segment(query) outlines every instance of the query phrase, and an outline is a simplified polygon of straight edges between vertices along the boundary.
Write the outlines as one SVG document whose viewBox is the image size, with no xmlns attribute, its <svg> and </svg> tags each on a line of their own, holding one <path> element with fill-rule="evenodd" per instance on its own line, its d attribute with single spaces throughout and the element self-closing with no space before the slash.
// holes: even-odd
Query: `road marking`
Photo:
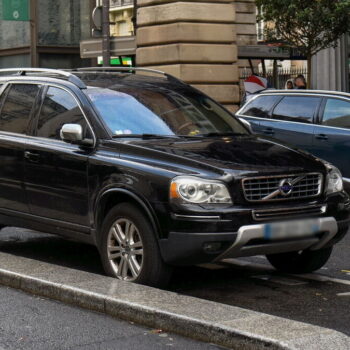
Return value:
<svg viewBox="0 0 350 350">
<path fill-rule="evenodd" d="M 259 275 L 255 276 L 251 276 L 251 278 L 258 279 L 274 283 L 282 285 L 291 286 L 295 286 L 308 284 L 308 282 L 304 281 L 297 280 L 280 276 L 264 275 Z"/>
<path fill-rule="evenodd" d="M 335 278 L 328 276 L 320 274 L 315 273 L 311 273 L 309 274 L 285 274 L 288 276 L 292 276 L 292 277 L 315 281 L 320 282 L 331 282 L 339 284 L 348 285 L 350 285 L 350 280 L 346 280 Z M 232 265 L 240 267 L 250 267 L 254 269 L 265 270 L 270 270 L 273 268 L 266 264 L 249 263 L 251 262 L 249 262 L 244 260 L 232 259 L 226 259 L 222 262 L 227 265 Z"/>
<path fill-rule="evenodd" d="M 347 285 L 350 285 L 350 280 L 344 280 L 323 275 L 318 274 L 314 273 L 316 274 L 308 274 L 294 275 L 290 275 L 292 276 L 302 278 L 307 280 L 311 280 L 321 282 L 330 282 Z"/>
<path fill-rule="evenodd" d="M 350 296 L 350 292 L 346 292 L 348 293 L 338 293 L 337 296 Z"/>
</svg>

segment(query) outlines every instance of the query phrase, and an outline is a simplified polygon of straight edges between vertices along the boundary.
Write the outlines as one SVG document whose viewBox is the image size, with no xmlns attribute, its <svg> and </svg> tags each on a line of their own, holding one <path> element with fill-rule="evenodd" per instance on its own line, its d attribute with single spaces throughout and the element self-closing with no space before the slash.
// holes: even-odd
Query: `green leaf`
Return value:
<svg viewBox="0 0 350 350">
<path fill-rule="evenodd" d="M 350 31 L 350 0 L 256 0 L 257 7 L 261 10 L 257 19 L 266 22 L 266 34 L 269 41 L 277 41 L 285 43 L 286 46 L 297 47 L 305 56 L 310 57 L 314 55 L 321 50 L 337 45 L 337 40 L 344 34 Z"/>
</svg>

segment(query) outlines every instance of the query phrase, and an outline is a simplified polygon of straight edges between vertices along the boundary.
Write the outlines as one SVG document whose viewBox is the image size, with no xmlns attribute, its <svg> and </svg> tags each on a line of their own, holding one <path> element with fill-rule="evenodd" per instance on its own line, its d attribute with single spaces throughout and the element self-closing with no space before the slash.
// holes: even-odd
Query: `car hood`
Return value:
<svg viewBox="0 0 350 350">
<path fill-rule="evenodd" d="M 301 151 L 279 143 L 271 139 L 254 136 L 235 136 L 233 137 L 227 137 L 180 139 L 174 139 L 140 140 L 134 141 L 128 140 L 122 143 L 121 150 L 121 157 L 133 154 L 133 158 L 137 153 L 142 159 L 139 160 L 149 163 L 162 163 L 166 162 L 168 166 L 172 165 L 181 168 L 193 168 L 195 173 L 201 170 L 212 170 L 221 174 L 229 172 L 260 173 L 299 172 L 319 171 L 324 172 L 325 168 L 322 162 L 311 155 Z"/>
</svg>

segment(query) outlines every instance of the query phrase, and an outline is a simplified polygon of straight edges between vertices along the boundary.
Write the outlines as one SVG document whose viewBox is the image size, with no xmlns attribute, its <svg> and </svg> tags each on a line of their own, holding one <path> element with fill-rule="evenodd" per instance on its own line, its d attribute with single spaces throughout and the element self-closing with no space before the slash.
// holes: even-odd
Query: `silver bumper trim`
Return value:
<svg viewBox="0 0 350 350">
<path fill-rule="evenodd" d="M 251 246 L 247 245 L 251 240 L 258 239 L 264 239 L 265 228 L 266 224 L 261 224 L 242 226 L 238 231 L 237 238 L 234 244 L 229 247 L 225 252 L 215 259 L 215 261 L 241 256 L 246 256 L 258 254 L 264 254 L 264 248 L 268 248 L 266 253 L 276 252 L 276 253 L 280 252 L 308 249 L 316 250 L 320 249 L 324 246 L 337 234 L 338 230 L 337 222 L 334 217 L 325 217 L 323 218 L 315 218 L 320 228 L 319 233 L 323 232 L 324 233 L 321 238 L 314 237 L 309 239 L 300 239 L 296 238 L 287 242 L 282 242 L 277 240 Z"/>
</svg>

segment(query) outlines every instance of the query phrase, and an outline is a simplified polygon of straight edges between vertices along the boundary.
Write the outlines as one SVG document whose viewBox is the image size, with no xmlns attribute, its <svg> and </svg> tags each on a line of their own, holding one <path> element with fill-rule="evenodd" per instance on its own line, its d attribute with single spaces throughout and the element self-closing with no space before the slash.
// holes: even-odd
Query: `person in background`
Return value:
<svg viewBox="0 0 350 350">
<path fill-rule="evenodd" d="M 298 75 L 295 79 L 294 84 L 297 90 L 298 89 L 304 89 L 308 88 L 306 86 L 306 81 L 305 77 L 301 74 L 302 75 Z"/>
<path fill-rule="evenodd" d="M 291 79 L 287 80 L 287 81 L 285 85 L 285 89 L 294 89 L 295 87 L 292 79 Z"/>
</svg>

